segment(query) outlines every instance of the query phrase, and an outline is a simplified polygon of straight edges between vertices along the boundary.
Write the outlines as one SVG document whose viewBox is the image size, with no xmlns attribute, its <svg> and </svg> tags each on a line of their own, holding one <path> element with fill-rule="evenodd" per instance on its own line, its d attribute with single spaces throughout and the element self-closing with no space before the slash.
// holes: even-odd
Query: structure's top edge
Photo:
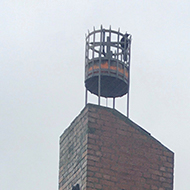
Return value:
<svg viewBox="0 0 190 190">
<path fill-rule="evenodd" d="M 60 138 L 61 142 L 63 139 L 61 141 L 61 138 L 66 138 L 64 137 L 65 135 L 67 136 L 68 131 L 69 133 L 69 129 L 72 125 L 74 123 L 79 119 L 80 119 L 82 115 L 84 115 L 89 111 L 91 107 L 93 107 L 97 109 L 103 109 L 108 111 L 109 112 L 110 112 L 125 122 L 125 123 L 130 124 L 130 126 L 135 128 L 137 130 L 145 135 L 149 138 L 151 138 L 155 141 L 161 146 L 163 147 L 170 152 L 174 154 L 174 152 L 172 151 L 164 145 L 154 137 L 148 132 L 137 124 L 127 117 L 115 109 L 114 109 L 107 107 L 102 106 L 93 104 L 87 104 L 81 111 L 78 115 L 72 122 L 69 127 L 65 129 L 63 133 L 61 134 Z"/>
<path fill-rule="evenodd" d="M 150 133 L 141 127 L 130 119 L 115 109 L 114 109 L 107 107 L 97 105 L 93 104 L 87 104 L 86 108 L 87 106 L 88 108 L 92 107 L 96 107 L 96 108 L 98 107 L 100 109 L 105 109 L 118 117 L 125 122 L 129 124 L 137 130 L 142 133 L 148 136 L 148 137 L 153 139 L 154 140 L 163 147 L 169 151 L 173 153 L 173 151 L 172 151 L 164 145 L 161 142 L 151 135 L 151 133 Z"/>
<path fill-rule="evenodd" d="M 101 27 L 99 29 L 95 29 L 95 27 L 93 27 L 93 31 L 92 29 L 91 33 L 89 29 L 87 35 L 86 33 L 86 38 L 87 38 L 91 35 L 97 33 L 99 33 L 103 31 L 103 32 L 110 33 L 118 34 L 119 35 L 124 36 L 125 33 L 123 33 L 119 30 L 121 29 L 119 27 L 118 30 L 115 30 L 111 28 L 111 26 L 107 29 L 103 27 L 102 28 L 102 24 Z"/>
</svg>

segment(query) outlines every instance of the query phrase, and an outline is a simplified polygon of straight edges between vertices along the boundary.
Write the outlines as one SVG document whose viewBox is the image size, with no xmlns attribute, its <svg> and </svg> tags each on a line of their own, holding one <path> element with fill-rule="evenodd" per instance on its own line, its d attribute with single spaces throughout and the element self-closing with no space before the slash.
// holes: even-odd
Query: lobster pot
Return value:
<svg viewBox="0 0 190 190">
<path fill-rule="evenodd" d="M 99 30 L 95 30 L 87 35 L 86 38 L 85 61 L 85 86 L 87 90 L 94 94 L 98 96 L 106 97 L 111 97 L 113 98 L 120 97 L 128 93 L 129 85 L 129 76 L 130 56 L 130 52 L 131 36 L 128 34 L 123 34 L 118 31 L 111 30 L 111 28 L 107 30 L 102 28 Z"/>
</svg>

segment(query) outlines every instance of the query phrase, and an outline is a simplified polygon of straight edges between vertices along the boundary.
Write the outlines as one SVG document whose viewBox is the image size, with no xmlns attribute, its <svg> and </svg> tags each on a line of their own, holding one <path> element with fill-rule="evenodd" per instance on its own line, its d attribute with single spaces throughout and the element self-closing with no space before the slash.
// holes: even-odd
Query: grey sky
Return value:
<svg viewBox="0 0 190 190">
<path fill-rule="evenodd" d="M 58 189 L 58 177 L 59 137 L 84 107 L 84 56 L 85 34 L 88 30 L 92 31 L 93 26 L 99 28 L 101 24 L 107 28 L 111 25 L 116 30 L 120 27 L 122 33 L 129 32 L 132 36 L 131 83 L 130 106 L 130 118 L 145 129 L 175 153 L 175 190 L 188 190 L 190 174 L 190 153 L 189 149 L 190 143 L 189 135 L 190 131 L 190 62 L 190 24 L 190 2 L 186 0 L 147 0 L 141 1 L 119 0 L 115 1 L 109 0 L 82 0 L 78 1 L 70 0 L 35 0 L 31 1 L 13 0 L 0 0 L 0 7 L 0 126 L 0 189 L 5 190 L 13 189 L 18 190 L 47 190 Z M 123 113 L 126 114 L 126 96 L 120 100 L 116 100 L 116 108 Z M 89 96 L 90 103 L 97 103 L 97 97 Z"/>
</svg>

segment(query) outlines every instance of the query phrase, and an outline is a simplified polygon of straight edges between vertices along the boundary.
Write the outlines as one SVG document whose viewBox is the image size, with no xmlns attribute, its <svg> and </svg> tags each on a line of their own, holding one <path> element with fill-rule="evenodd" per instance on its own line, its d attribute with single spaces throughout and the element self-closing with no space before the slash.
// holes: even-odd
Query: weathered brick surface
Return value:
<svg viewBox="0 0 190 190">
<path fill-rule="evenodd" d="M 87 113 L 87 109 L 84 109 L 78 117 L 71 123 L 70 127 L 66 129 L 60 138 L 60 146 L 59 173 L 59 190 L 71 190 L 73 185 L 78 184 L 76 183 L 80 184 L 80 187 L 85 190 L 86 188 L 87 165 L 87 126 L 88 122 Z"/>
<path fill-rule="evenodd" d="M 66 189 L 70 189 L 73 184 L 79 183 L 82 189 L 83 190 L 136 190 L 134 189 L 143 190 L 173 190 L 173 178 L 174 154 L 154 138 L 150 134 L 117 111 L 112 109 L 89 104 L 64 133 L 60 139 L 60 190 Z"/>
</svg>

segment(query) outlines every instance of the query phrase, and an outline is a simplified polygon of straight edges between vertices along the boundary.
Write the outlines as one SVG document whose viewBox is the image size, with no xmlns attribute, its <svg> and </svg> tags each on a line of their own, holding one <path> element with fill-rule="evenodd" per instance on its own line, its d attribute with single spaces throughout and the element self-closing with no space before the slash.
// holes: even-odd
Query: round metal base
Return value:
<svg viewBox="0 0 190 190">
<path fill-rule="evenodd" d="M 101 86 L 100 91 L 101 92 L 100 95 L 102 97 L 111 98 L 120 97 L 128 93 L 128 84 L 122 80 L 118 78 L 110 76 L 101 76 L 101 79 L 100 84 L 101 82 L 100 88 Z M 85 86 L 87 89 L 89 91 L 94 94 L 98 96 L 98 81 L 99 77 L 97 76 L 93 76 L 95 77 L 88 78 L 85 82 Z"/>
</svg>

